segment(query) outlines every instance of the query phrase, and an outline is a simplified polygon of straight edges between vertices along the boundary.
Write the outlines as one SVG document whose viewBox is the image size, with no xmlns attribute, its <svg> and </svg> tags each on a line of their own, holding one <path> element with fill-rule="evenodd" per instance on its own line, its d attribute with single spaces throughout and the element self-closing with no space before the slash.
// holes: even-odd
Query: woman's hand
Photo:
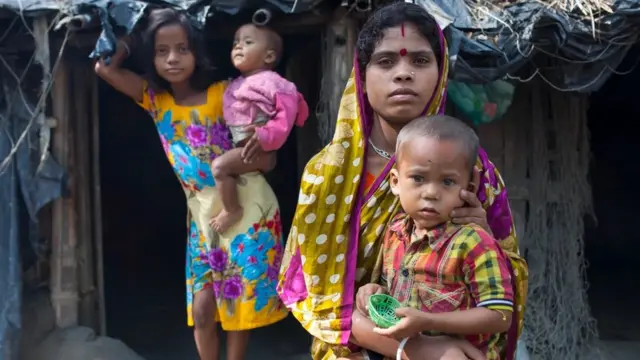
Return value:
<svg viewBox="0 0 640 360">
<path fill-rule="evenodd" d="M 460 197 L 466 204 L 466 206 L 459 208 L 453 210 L 450 216 L 453 223 L 463 225 L 472 223 L 480 226 L 492 235 L 492 232 L 487 221 L 487 215 L 480 201 L 475 193 L 464 189 L 462 189 L 460 193 Z M 480 171 L 474 166 L 473 183 L 477 189 L 480 180 Z"/>
<path fill-rule="evenodd" d="M 384 287 L 377 284 L 371 283 L 363 286 L 358 289 L 356 296 L 356 308 L 363 314 L 368 315 L 368 302 L 371 295 L 378 294 L 387 293 Z"/>
<path fill-rule="evenodd" d="M 258 138 L 254 125 L 250 125 L 244 130 L 251 133 L 243 147 L 241 155 L 242 159 L 245 164 L 250 164 L 258 160 L 259 154 L 264 152 Z"/>
</svg>

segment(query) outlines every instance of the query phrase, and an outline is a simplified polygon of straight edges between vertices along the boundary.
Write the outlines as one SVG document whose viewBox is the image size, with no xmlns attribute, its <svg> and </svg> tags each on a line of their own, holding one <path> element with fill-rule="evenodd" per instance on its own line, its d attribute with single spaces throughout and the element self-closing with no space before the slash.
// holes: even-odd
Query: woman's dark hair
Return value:
<svg viewBox="0 0 640 360">
<path fill-rule="evenodd" d="M 196 90 L 201 91 L 205 91 L 211 83 L 211 68 L 201 32 L 196 29 L 186 14 L 172 9 L 156 9 L 150 13 L 147 26 L 142 35 L 144 50 L 144 57 L 145 69 L 150 79 L 151 83 L 160 90 L 167 91 L 171 90 L 169 82 L 159 76 L 154 64 L 155 52 L 155 37 L 158 30 L 163 27 L 171 25 L 180 25 L 184 30 L 187 36 L 189 48 L 193 55 L 195 60 L 195 65 L 194 72 L 190 78 L 190 85 Z"/>
<path fill-rule="evenodd" d="M 404 2 L 396 2 L 380 8 L 367 20 L 359 34 L 356 45 L 356 51 L 358 59 L 358 67 L 363 77 L 366 69 L 366 68 L 376 47 L 383 38 L 385 30 L 407 23 L 411 23 L 417 27 L 420 33 L 431 45 L 437 60 L 441 61 L 440 39 L 437 22 L 427 11 L 418 5 Z"/>
</svg>

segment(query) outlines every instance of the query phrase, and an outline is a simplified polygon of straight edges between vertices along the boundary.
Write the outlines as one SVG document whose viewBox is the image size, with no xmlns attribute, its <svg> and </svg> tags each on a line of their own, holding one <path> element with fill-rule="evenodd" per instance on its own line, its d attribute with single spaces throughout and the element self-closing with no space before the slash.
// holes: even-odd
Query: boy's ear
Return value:
<svg viewBox="0 0 640 360">
<path fill-rule="evenodd" d="M 399 194 L 398 184 L 399 180 L 399 176 L 398 172 L 396 168 L 392 168 L 390 171 L 390 184 L 392 192 L 395 196 L 398 196 Z"/>
<path fill-rule="evenodd" d="M 265 56 L 265 60 L 264 60 L 266 64 L 271 64 L 275 63 L 276 59 L 276 55 L 275 51 L 271 50 L 268 50 Z"/>
</svg>

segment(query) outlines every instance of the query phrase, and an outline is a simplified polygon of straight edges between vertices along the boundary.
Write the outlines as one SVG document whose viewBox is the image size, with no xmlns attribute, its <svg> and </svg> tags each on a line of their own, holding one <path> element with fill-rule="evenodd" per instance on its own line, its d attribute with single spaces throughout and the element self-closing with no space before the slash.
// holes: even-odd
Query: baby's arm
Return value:
<svg viewBox="0 0 640 360">
<path fill-rule="evenodd" d="M 508 265 L 508 259 L 499 247 L 498 242 L 482 229 L 462 231 L 457 240 L 464 242 L 463 246 L 467 249 L 463 263 L 463 271 L 466 285 L 470 291 L 476 305 L 473 309 L 449 313 L 433 314 L 428 314 L 426 321 L 430 330 L 463 335 L 502 333 L 510 329 L 513 310 L 514 292 L 511 275 Z"/>
<path fill-rule="evenodd" d="M 257 127 L 255 131 L 259 142 L 264 151 L 274 151 L 283 146 L 295 123 L 303 123 L 308 115 L 308 106 L 306 102 L 299 93 L 288 93 L 280 92 L 275 94 L 275 116 L 262 127 Z"/>
</svg>

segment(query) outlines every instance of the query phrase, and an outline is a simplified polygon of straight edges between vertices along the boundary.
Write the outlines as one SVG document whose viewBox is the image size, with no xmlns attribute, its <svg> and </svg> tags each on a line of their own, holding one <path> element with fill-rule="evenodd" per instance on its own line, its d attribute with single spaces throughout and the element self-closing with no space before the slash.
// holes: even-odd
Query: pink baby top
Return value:
<svg viewBox="0 0 640 360">
<path fill-rule="evenodd" d="M 284 144 L 294 125 L 303 126 L 309 114 L 308 105 L 293 83 L 285 79 L 273 71 L 263 71 L 246 77 L 239 77 L 231 81 L 224 94 L 223 101 L 223 116 L 231 131 L 235 143 L 243 141 L 247 134 L 241 129 L 247 125 L 254 124 L 259 125 L 256 129 L 256 133 L 263 149 L 267 151 L 277 150 Z"/>
</svg>

